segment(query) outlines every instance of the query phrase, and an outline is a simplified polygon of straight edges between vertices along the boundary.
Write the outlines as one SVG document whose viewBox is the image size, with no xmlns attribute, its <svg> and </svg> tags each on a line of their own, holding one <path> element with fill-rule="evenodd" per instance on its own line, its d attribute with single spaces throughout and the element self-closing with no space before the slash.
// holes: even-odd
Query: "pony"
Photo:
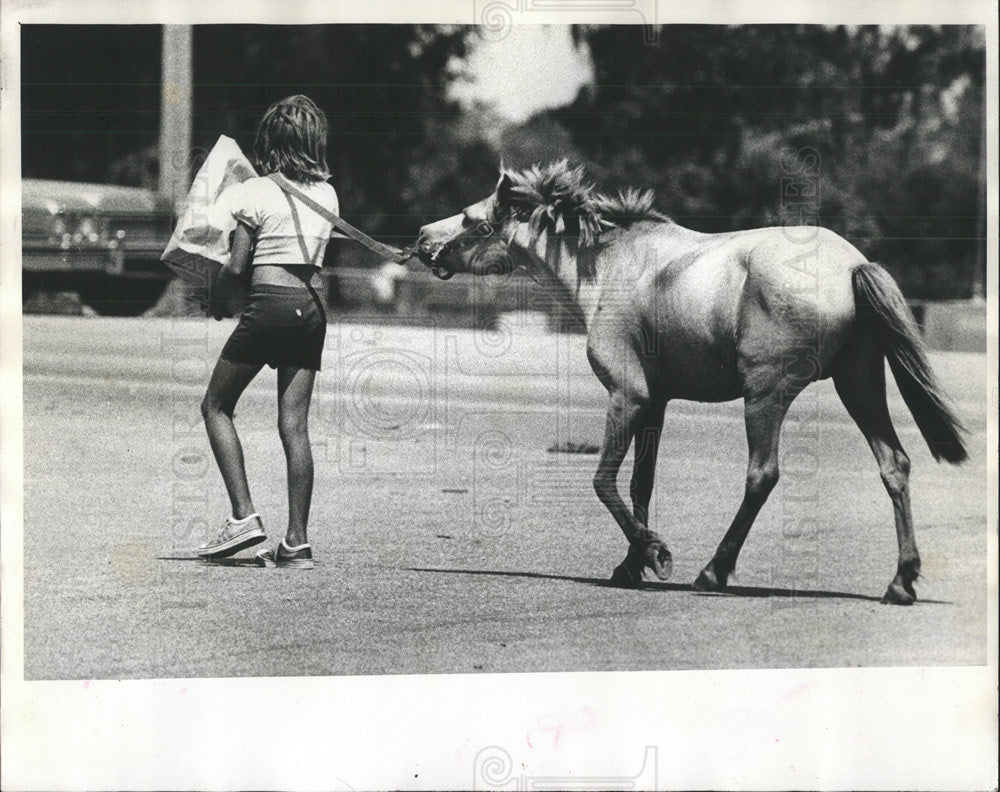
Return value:
<svg viewBox="0 0 1000 792">
<path fill-rule="evenodd" d="M 780 226 L 721 233 L 704 233 L 687 229 L 655 210 L 653 192 L 629 189 L 608 197 L 586 181 L 584 171 L 563 161 L 518 171 L 503 169 L 493 193 L 455 215 L 423 226 L 414 247 L 417 256 L 436 276 L 508 274 L 520 270 L 551 290 L 587 327 L 587 360 L 608 394 L 605 431 L 593 487 L 629 542 L 625 559 L 612 571 L 611 582 L 622 587 L 639 587 L 646 569 L 664 581 L 672 572 L 672 556 L 664 541 L 649 525 L 648 512 L 665 409 L 671 399 L 719 402 L 743 398 L 749 456 L 743 499 L 716 552 L 694 581 L 696 591 L 723 591 L 753 523 L 779 478 L 779 434 L 789 405 L 809 383 L 831 377 L 839 397 L 868 442 L 893 508 L 898 544 L 897 567 L 882 602 L 912 605 L 920 566 L 909 499 L 910 461 L 895 432 L 886 403 L 885 360 L 934 459 L 958 465 L 967 458 L 963 427 L 933 375 L 914 319 L 893 277 L 834 232 L 817 226 Z M 630 510 L 618 490 L 618 472 L 634 441 Z"/>
</svg>

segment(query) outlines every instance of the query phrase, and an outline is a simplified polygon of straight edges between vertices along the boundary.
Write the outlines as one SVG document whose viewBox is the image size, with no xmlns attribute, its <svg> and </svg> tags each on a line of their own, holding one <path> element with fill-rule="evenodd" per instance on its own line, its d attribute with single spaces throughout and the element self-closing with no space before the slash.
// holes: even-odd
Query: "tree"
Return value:
<svg viewBox="0 0 1000 792">
<path fill-rule="evenodd" d="M 331 124 L 329 159 L 345 216 L 370 234 L 400 241 L 412 239 L 419 224 L 409 197 L 414 191 L 410 172 L 414 156 L 445 122 L 458 118 L 459 108 L 445 97 L 449 64 L 464 54 L 469 30 L 461 27 L 408 25 L 234 26 L 199 26 L 195 30 L 195 142 L 207 148 L 221 132 L 232 136 L 249 151 L 257 121 L 270 103 L 293 92 L 309 94 L 327 113 Z"/>
<path fill-rule="evenodd" d="M 125 183 L 138 185 L 150 180 L 155 181 L 155 169 L 149 174 L 150 164 L 142 155 L 156 148 L 159 129 L 159 51 L 161 28 L 156 25 L 89 26 L 85 25 L 23 25 L 21 29 L 22 123 L 22 173 L 26 177 L 101 182 L 109 180 L 113 163 L 130 156 L 136 161 L 133 169 L 119 174 Z"/>
<path fill-rule="evenodd" d="M 985 47 L 982 29 L 966 26 L 924 27 L 728 26 L 679 25 L 662 27 L 658 46 L 643 45 L 640 29 L 624 26 L 577 28 L 577 38 L 591 50 L 596 80 L 567 107 L 548 114 L 568 131 L 579 154 L 608 189 L 631 185 L 656 188 L 662 208 L 684 224 L 706 231 L 723 231 L 782 221 L 781 164 L 787 152 L 807 149 L 820 157 L 818 221 L 850 238 L 863 252 L 888 264 L 912 296 L 967 296 L 976 271 L 984 266 L 984 247 L 980 244 L 983 184 L 981 157 Z"/>
</svg>

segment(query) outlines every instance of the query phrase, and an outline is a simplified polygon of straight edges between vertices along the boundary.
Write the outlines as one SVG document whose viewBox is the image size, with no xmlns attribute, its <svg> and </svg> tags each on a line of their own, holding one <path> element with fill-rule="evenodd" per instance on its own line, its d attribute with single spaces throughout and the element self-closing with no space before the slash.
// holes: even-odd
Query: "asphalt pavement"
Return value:
<svg viewBox="0 0 1000 792">
<path fill-rule="evenodd" d="M 600 442 L 605 394 L 586 363 L 583 337 L 549 335 L 515 319 L 492 332 L 331 324 L 311 425 L 317 468 L 310 534 L 318 564 L 312 571 L 261 569 L 240 558 L 225 566 L 193 560 L 189 551 L 220 525 L 228 506 L 200 421 L 197 405 L 231 322 L 25 316 L 24 321 L 24 451 L 25 679 L 60 679 L 876 666 L 982 664 L 986 659 L 986 361 L 982 354 L 935 353 L 931 360 L 970 429 L 971 462 L 958 468 L 935 464 L 893 386 L 891 403 L 897 429 L 912 458 L 911 496 L 924 573 L 911 609 L 879 604 L 897 559 L 892 511 L 869 450 L 827 382 L 811 386 L 793 406 L 783 437 L 783 477 L 750 535 L 728 593 L 700 595 L 689 587 L 725 531 L 742 494 L 746 450 L 740 404 L 672 404 L 668 410 L 652 511 L 654 524 L 674 552 L 674 576 L 632 592 L 609 587 L 605 581 L 625 552 L 625 540 L 590 488 L 596 455 L 555 453 L 551 448 Z M 236 413 L 255 502 L 273 539 L 281 536 L 286 509 L 284 460 L 276 433 L 275 374 L 267 369 L 248 390 Z"/>
</svg>

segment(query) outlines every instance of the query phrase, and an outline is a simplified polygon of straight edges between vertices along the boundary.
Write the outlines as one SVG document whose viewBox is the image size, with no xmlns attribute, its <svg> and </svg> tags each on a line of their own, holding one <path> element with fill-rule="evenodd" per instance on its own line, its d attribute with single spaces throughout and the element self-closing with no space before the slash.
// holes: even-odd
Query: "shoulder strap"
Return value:
<svg viewBox="0 0 1000 792">
<path fill-rule="evenodd" d="M 299 246 L 303 259 L 303 263 L 309 265 L 315 265 L 319 250 L 318 247 L 316 256 L 310 255 L 301 224 L 297 208 L 291 195 L 287 192 L 283 192 L 289 206 Z"/>
<path fill-rule="evenodd" d="M 380 255 L 397 262 L 405 261 L 409 256 L 401 250 L 376 241 L 351 225 L 337 215 L 308 196 L 289 182 L 282 174 L 276 172 L 268 175 L 289 198 L 294 197 L 333 225 L 336 229 Z"/>
</svg>

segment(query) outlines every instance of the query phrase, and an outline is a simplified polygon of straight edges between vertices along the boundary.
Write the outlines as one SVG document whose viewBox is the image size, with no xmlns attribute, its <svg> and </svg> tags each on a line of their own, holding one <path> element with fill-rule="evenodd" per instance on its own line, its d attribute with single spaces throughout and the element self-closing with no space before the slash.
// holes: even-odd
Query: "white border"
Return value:
<svg viewBox="0 0 1000 792">
<path fill-rule="evenodd" d="M 226 22 L 473 22 L 475 2 L 284 2 L 277 4 L 236 0 L 137 3 L 6 0 L 0 8 L 0 142 L 0 230 L 2 342 L 0 513 L 2 552 L 3 789 L 191 789 L 470 788 L 476 753 L 486 745 L 509 746 L 524 778 L 606 776 L 638 770 L 644 745 L 657 745 L 658 786 L 666 788 L 834 788 L 985 789 L 997 784 L 997 536 L 990 531 L 989 667 L 456 676 L 58 682 L 22 682 L 22 568 L 20 244 L 19 131 L 19 23 Z M 658 22 L 958 23 L 987 25 L 989 329 L 989 520 L 997 525 L 997 55 L 997 8 L 989 0 L 778 3 L 658 0 Z M 522 749 L 526 736 L 544 717 L 582 725 L 561 741 Z M 526 23 L 568 23 L 566 11 L 532 12 Z M 237 770 L 217 757 L 240 757 Z"/>
</svg>

